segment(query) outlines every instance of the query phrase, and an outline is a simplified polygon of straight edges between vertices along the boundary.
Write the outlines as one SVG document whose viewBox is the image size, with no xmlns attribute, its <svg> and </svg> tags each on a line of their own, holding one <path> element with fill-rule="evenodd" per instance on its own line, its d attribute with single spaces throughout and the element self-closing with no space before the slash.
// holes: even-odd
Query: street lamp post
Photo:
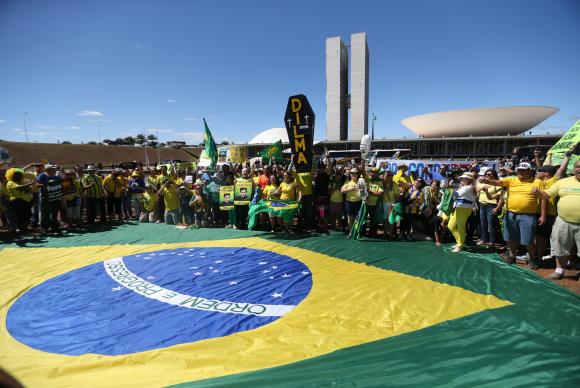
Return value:
<svg viewBox="0 0 580 388">
<path fill-rule="evenodd" d="M 372 115 L 372 119 L 371 117 L 372 127 L 372 133 L 371 137 L 373 141 L 375 139 L 374 132 L 374 124 L 377 118 L 373 112 Z"/>
<path fill-rule="evenodd" d="M 26 116 L 28 113 L 29 112 L 24 112 L 23 117 L 24 128 L 26 140 L 27 144 L 29 141 L 29 140 L 27 132 Z"/>
</svg>

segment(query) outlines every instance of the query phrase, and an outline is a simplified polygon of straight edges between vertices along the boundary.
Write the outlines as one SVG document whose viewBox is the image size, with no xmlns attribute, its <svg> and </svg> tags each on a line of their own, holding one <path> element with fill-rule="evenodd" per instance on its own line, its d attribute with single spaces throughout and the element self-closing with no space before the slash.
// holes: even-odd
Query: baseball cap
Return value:
<svg viewBox="0 0 580 388">
<path fill-rule="evenodd" d="M 519 164 L 516 168 L 516 170 L 532 170 L 531 164 L 526 162 L 521 162 L 523 163 L 519 163 Z"/>
</svg>

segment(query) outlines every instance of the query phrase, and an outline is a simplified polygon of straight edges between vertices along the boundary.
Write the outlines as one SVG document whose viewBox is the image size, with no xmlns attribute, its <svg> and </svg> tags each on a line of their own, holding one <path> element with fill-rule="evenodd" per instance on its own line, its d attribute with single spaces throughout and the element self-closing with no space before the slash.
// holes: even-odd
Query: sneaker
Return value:
<svg viewBox="0 0 580 388">
<path fill-rule="evenodd" d="M 232 227 L 232 225 L 228 225 L 230 224 L 227 225 L 223 228 L 227 229 L 231 229 Z"/>
<path fill-rule="evenodd" d="M 451 251 L 454 253 L 458 253 L 462 251 L 462 247 L 461 246 L 457 246 Z"/>
<path fill-rule="evenodd" d="M 235 224 L 234 226 L 233 224 L 232 229 L 237 230 L 238 228 Z"/>
<path fill-rule="evenodd" d="M 565 274 L 557 272 L 554 272 L 546 277 L 549 279 L 555 280 L 559 280 L 563 278 Z"/>
</svg>

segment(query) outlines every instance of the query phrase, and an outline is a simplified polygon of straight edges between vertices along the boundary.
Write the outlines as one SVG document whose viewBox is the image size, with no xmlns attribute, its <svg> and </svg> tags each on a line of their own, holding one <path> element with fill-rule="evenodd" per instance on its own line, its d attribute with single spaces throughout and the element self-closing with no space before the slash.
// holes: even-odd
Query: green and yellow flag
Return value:
<svg viewBox="0 0 580 388">
<path fill-rule="evenodd" d="M 264 212 L 271 213 L 278 217 L 281 217 L 286 223 L 291 223 L 298 208 L 298 203 L 295 201 L 289 201 L 262 199 L 257 203 L 250 206 L 248 217 L 249 215 L 248 229 L 253 230 L 257 224 L 258 214 Z"/>
<path fill-rule="evenodd" d="M 273 156 L 277 162 L 282 162 L 283 160 L 282 147 L 282 141 L 280 140 L 265 149 L 258 155 L 262 157 L 262 164 L 266 164 L 270 161 Z"/>
<path fill-rule="evenodd" d="M 568 130 L 552 148 L 548 151 L 549 157 L 549 163 L 546 164 L 555 165 L 560 165 L 564 158 L 564 154 L 570 150 L 574 145 L 580 142 L 580 120 Z M 571 156 L 568 166 L 567 173 L 572 173 L 573 167 L 575 163 L 580 157 L 580 155 L 575 154 Z"/>
<path fill-rule="evenodd" d="M 204 141 L 205 146 L 204 150 L 207 156 L 211 161 L 210 168 L 214 170 L 217 163 L 218 157 L 218 153 L 215 141 L 207 124 L 205 118 L 203 118 L 205 128 Z"/>
</svg>

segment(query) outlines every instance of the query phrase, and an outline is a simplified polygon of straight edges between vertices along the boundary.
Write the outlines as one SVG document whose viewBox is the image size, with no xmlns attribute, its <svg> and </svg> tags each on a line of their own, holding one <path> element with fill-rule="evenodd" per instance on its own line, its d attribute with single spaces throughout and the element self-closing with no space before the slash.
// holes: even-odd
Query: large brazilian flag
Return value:
<svg viewBox="0 0 580 388">
<path fill-rule="evenodd" d="M 223 229 L 178 229 L 165 225 L 134 224 L 76 234 L 6 243 L 0 251 L 0 315 L 0 366 L 28 387 L 63 387 L 248 386 L 485 386 L 543 386 L 574 387 L 580 386 L 580 305 L 578 296 L 521 268 L 504 264 L 498 257 L 488 252 L 451 254 L 450 247 L 440 248 L 429 242 L 385 242 L 365 239 L 353 241 L 338 233 L 327 236 L 283 236 Z"/>
</svg>

